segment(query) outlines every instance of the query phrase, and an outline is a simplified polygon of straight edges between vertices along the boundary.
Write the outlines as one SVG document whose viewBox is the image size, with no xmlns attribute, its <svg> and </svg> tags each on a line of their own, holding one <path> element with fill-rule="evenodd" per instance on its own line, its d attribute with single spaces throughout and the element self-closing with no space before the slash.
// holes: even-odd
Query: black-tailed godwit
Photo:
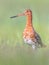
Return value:
<svg viewBox="0 0 49 65">
<path fill-rule="evenodd" d="M 36 49 L 38 47 L 42 47 L 43 45 L 43 44 L 40 37 L 36 31 L 34 29 L 32 22 L 32 11 L 29 9 L 28 9 L 24 11 L 24 13 L 16 15 L 17 16 L 13 16 L 10 18 L 13 18 L 21 16 L 26 16 L 27 21 L 26 22 L 26 26 L 23 33 L 23 37 L 24 43 L 26 43 L 32 46 L 33 49 Z"/>
</svg>

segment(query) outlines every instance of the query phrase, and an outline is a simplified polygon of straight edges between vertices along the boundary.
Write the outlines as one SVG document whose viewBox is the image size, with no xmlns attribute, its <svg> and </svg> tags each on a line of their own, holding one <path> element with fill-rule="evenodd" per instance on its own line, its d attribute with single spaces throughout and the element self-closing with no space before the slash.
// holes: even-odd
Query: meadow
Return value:
<svg viewBox="0 0 49 65">
<path fill-rule="evenodd" d="M 49 0 L 0 0 L 0 65 L 49 65 Z M 31 9 L 33 13 L 32 12 L 33 18 L 33 22 L 32 20 L 34 28 L 36 31 L 37 32 L 38 32 L 41 37 L 42 40 L 45 45 L 47 45 L 47 47 L 45 48 L 38 48 L 38 49 L 34 51 L 29 45 L 23 43 L 22 34 L 23 31 L 25 27 L 26 23 L 26 17 L 24 16 L 13 19 L 10 19 L 10 17 L 17 14 L 21 13 L 26 9 Z"/>
</svg>

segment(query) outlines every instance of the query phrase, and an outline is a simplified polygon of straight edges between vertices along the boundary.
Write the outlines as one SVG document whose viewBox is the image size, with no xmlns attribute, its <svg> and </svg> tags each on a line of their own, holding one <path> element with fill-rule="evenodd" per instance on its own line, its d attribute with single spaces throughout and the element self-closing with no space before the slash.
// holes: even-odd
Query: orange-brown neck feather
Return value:
<svg viewBox="0 0 49 65">
<path fill-rule="evenodd" d="M 32 14 L 28 15 L 27 16 L 27 20 L 26 27 L 31 26 L 32 26 Z"/>
</svg>

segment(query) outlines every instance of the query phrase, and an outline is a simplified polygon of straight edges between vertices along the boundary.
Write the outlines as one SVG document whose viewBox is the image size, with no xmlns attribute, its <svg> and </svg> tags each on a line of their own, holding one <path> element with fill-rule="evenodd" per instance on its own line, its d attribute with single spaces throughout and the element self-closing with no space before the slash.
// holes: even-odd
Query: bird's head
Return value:
<svg viewBox="0 0 49 65">
<path fill-rule="evenodd" d="M 27 15 L 32 15 L 32 11 L 29 9 L 28 9 L 24 11 L 24 13 L 27 17 Z"/>
<path fill-rule="evenodd" d="M 25 10 L 23 13 L 19 14 L 18 14 L 15 16 L 9 17 L 12 18 L 13 18 L 21 16 L 27 16 L 32 15 L 32 11 L 29 9 Z"/>
</svg>

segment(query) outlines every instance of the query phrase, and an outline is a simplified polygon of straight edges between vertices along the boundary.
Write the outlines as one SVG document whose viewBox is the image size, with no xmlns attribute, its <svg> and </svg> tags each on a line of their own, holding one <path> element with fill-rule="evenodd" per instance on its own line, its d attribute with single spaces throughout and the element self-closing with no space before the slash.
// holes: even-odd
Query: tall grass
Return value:
<svg viewBox="0 0 49 65">
<path fill-rule="evenodd" d="M 49 1 L 47 0 L 40 0 L 42 1 L 36 0 L 38 1 L 34 0 L 0 0 L 0 65 L 49 65 L 49 6 L 48 8 L 49 4 Z M 26 23 L 26 17 L 21 17 L 14 19 L 10 19 L 10 16 L 17 15 L 15 14 L 22 13 L 24 10 L 25 9 L 27 8 L 29 8 L 33 11 L 32 15 L 33 13 L 33 22 L 34 28 L 36 31 L 37 32 L 38 32 L 41 37 L 42 40 L 45 45 L 46 43 L 47 47 L 45 48 L 38 48 L 38 49 L 34 51 L 29 45 L 23 43 L 22 33 L 25 27 Z"/>
</svg>

